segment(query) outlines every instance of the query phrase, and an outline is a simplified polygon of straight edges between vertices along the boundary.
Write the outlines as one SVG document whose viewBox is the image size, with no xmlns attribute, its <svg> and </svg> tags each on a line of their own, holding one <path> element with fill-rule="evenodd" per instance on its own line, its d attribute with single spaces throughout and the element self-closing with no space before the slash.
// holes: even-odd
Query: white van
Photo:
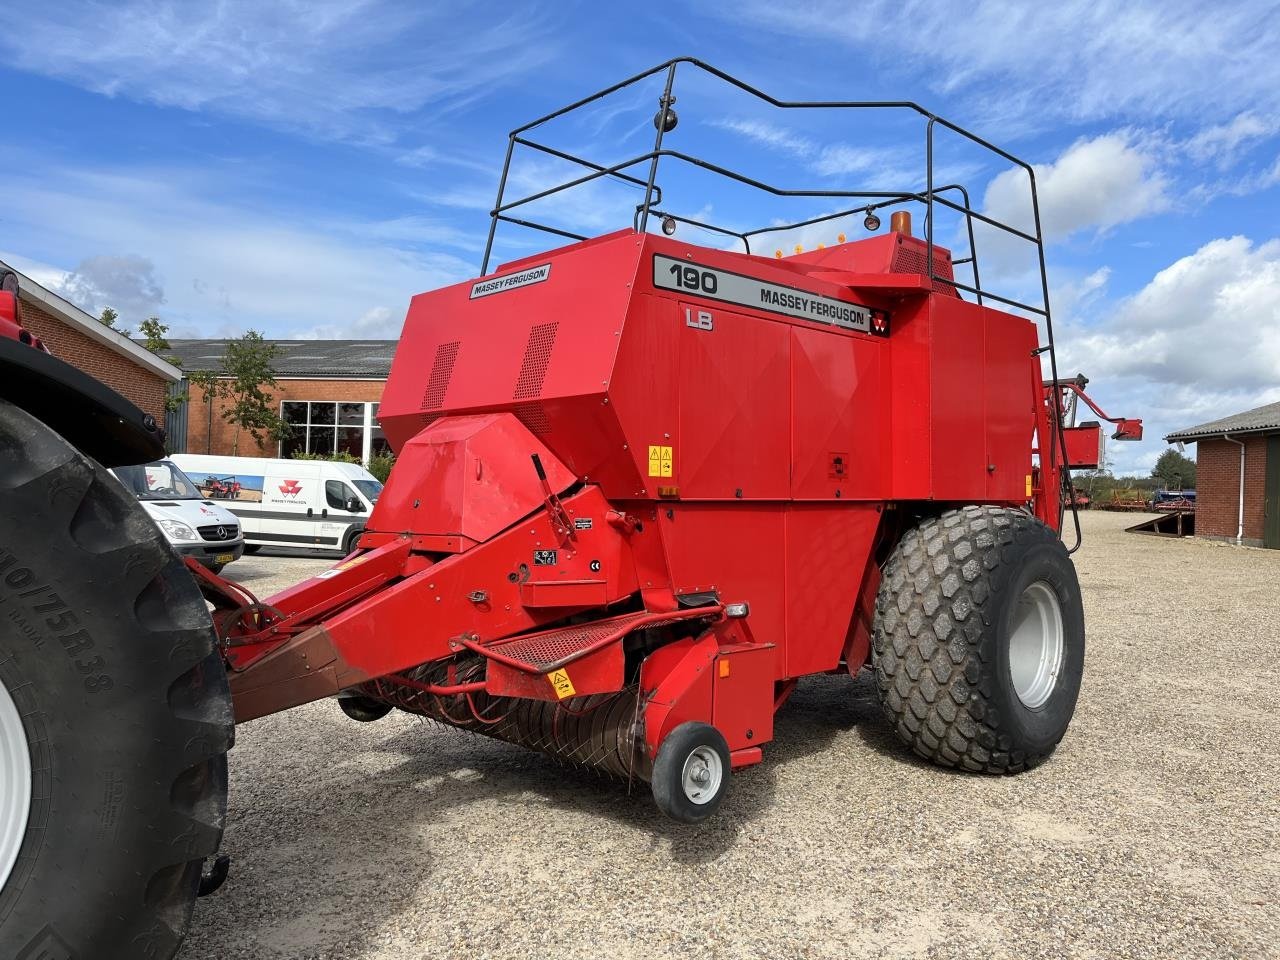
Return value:
<svg viewBox="0 0 1280 960">
<path fill-rule="evenodd" d="M 238 520 L 232 513 L 208 499 L 171 460 L 162 460 L 143 465 L 115 467 L 112 472 L 129 491 L 136 496 L 144 509 L 156 523 L 176 553 L 192 557 L 215 573 L 244 554 L 245 544 Z"/>
<path fill-rule="evenodd" d="M 324 461 L 176 454 L 170 458 L 183 469 L 206 496 L 229 509 L 240 521 L 250 554 L 262 546 L 319 548 L 350 553 L 382 489 L 382 484 L 359 464 Z"/>
</svg>

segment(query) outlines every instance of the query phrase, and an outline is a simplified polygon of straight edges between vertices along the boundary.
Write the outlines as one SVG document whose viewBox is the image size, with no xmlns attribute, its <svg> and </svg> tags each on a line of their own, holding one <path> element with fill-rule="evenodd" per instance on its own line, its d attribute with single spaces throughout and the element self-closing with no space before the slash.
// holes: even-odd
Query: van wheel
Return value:
<svg viewBox="0 0 1280 960">
<path fill-rule="evenodd" d="M 360 536 L 365 532 L 363 528 L 359 528 L 348 532 L 343 541 L 342 550 L 344 556 L 350 555 L 356 548 L 356 544 Z"/>
<path fill-rule="evenodd" d="M 171 958 L 187 929 L 205 858 L 216 852 L 223 832 L 227 799 L 226 753 L 234 737 L 226 672 L 216 650 L 211 620 L 196 584 L 137 501 L 103 469 L 24 411 L 0 401 L 0 624 L 0 957 Z"/>
<path fill-rule="evenodd" d="M 258 554 L 261 549 L 261 545 L 255 544 L 246 544 L 244 548 L 244 553 L 248 555 Z"/>
</svg>

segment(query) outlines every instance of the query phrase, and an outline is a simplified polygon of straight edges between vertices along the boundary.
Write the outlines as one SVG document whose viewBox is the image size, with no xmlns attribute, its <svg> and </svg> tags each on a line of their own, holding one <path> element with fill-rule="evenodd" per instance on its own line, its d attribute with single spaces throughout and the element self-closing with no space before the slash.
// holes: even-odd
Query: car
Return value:
<svg viewBox="0 0 1280 960">
<path fill-rule="evenodd" d="M 128 491 L 136 497 L 178 555 L 191 557 L 215 573 L 242 556 L 245 544 L 240 522 L 234 514 L 207 498 L 172 460 L 165 459 L 139 465 L 119 466 L 111 471 Z"/>
<path fill-rule="evenodd" d="M 214 499 L 237 517 L 242 526 L 249 553 L 264 546 L 334 550 L 347 554 L 352 550 L 382 489 L 382 484 L 360 464 L 335 461 L 282 459 L 189 454 L 175 454 L 172 459 L 191 476 L 204 495 Z"/>
</svg>

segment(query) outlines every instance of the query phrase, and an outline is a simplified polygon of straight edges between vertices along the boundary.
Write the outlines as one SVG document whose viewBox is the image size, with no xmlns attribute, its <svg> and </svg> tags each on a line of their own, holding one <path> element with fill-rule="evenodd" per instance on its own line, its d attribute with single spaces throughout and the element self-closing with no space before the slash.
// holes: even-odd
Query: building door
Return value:
<svg viewBox="0 0 1280 960">
<path fill-rule="evenodd" d="M 1263 545 L 1268 548 L 1280 549 L 1280 433 L 1267 438 L 1266 470 L 1264 489 L 1264 520 Z"/>
</svg>

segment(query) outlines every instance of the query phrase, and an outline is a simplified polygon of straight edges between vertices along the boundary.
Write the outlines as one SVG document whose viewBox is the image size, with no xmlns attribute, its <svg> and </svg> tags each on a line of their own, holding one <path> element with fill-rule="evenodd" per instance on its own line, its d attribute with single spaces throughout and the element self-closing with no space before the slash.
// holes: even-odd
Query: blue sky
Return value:
<svg viewBox="0 0 1280 960">
<path fill-rule="evenodd" d="M 1185 2 L 937 3 L 660 3 L 398 4 L 374 2 L 18 3 L 0 33 L 0 95 L 5 121 L 0 147 L 0 256 L 94 312 L 109 303 L 131 324 L 155 312 L 180 336 L 229 336 L 252 326 L 272 336 L 394 337 L 411 294 L 476 274 L 507 133 L 513 127 L 670 56 L 693 54 L 785 99 L 913 99 L 1024 157 L 1037 167 L 1062 370 L 1086 372 L 1109 413 L 1144 416 L 1152 441 L 1110 447 L 1117 470 L 1147 469 L 1163 447 L 1163 432 L 1280 398 L 1280 42 L 1273 3 L 1194 4 Z M 773 113 L 694 80 L 677 89 L 681 125 L 670 143 L 776 182 L 841 189 L 918 188 L 923 169 L 916 129 L 897 121 L 837 123 Z M 612 162 L 648 150 L 658 89 L 645 87 L 604 103 L 580 120 L 546 128 L 547 142 Z M 780 207 L 687 173 L 663 182 L 673 209 L 740 228 L 831 209 L 830 203 Z M 1018 176 L 955 144 L 938 155 L 940 174 L 965 181 L 979 207 L 1015 221 L 1026 214 Z M 635 190 L 600 185 L 543 214 L 587 234 L 627 224 Z M 980 235 L 985 285 L 1020 295 L 1032 291 L 1024 252 Z M 564 171 L 545 160 L 523 158 L 512 173 L 518 186 L 537 188 Z M 500 260 L 532 253 L 545 242 L 523 230 L 499 236 Z M 778 244 L 830 242 L 853 222 L 775 238 Z M 939 217 L 939 241 L 959 239 L 958 230 Z"/>
</svg>

